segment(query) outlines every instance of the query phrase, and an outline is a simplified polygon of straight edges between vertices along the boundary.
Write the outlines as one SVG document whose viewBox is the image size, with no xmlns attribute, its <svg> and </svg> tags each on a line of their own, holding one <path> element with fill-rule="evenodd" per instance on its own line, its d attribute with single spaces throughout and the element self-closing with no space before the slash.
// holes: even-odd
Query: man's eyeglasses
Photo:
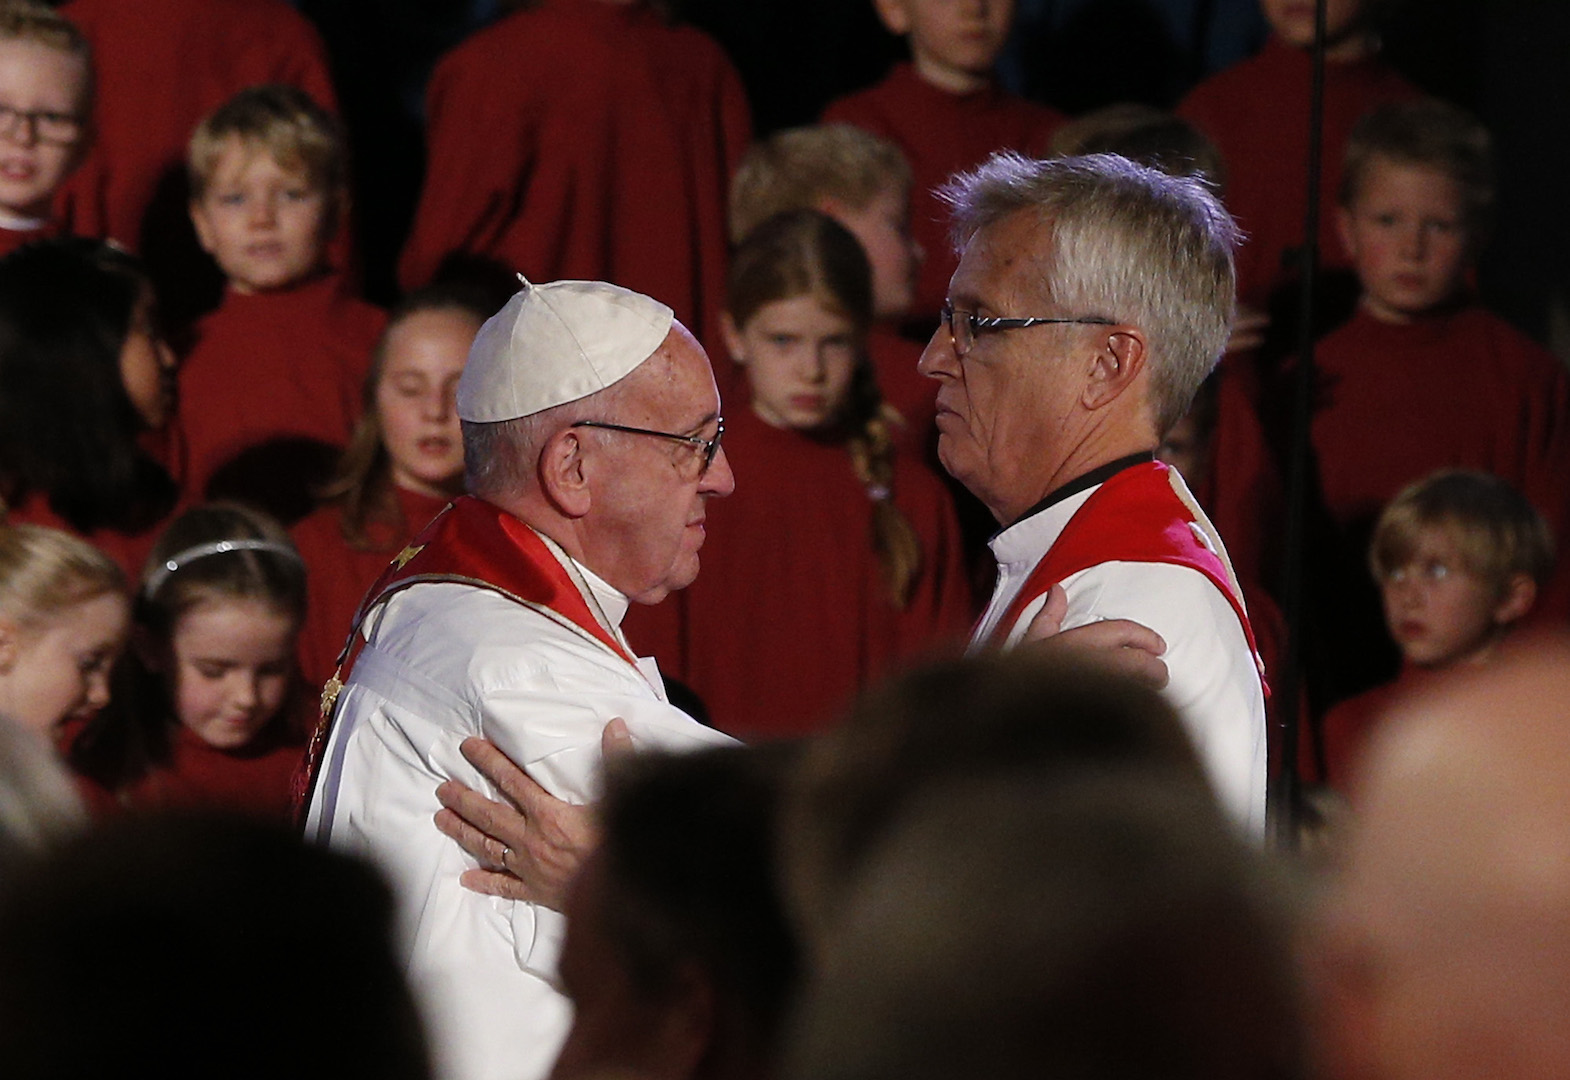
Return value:
<svg viewBox="0 0 1570 1080">
<path fill-rule="evenodd" d="M 717 426 L 715 436 L 711 439 L 603 422 L 585 421 L 574 423 L 571 427 L 586 427 L 661 438 L 687 444 L 700 451 L 702 463 L 697 475 L 701 477 L 707 473 L 719 451 L 725 430 L 723 416 L 716 419 Z"/>
<path fill-rule="evenodd" d="M 73 114 L 41 110 L 22 110 L 0 103 L 0 135 L 14 141 L 24 130 L 29 140 L 53 145 L 72 145 L 83 135 L 84 125 L 83 117 Z"/>
<path fill-rule="evenodd" d="M 973 312 L 957 310 L 946 303 L 940 310 L 940 319 L 948 328 L 956 355 L 963 357 L 970 351 L 977 337 L 984 333 L 1026 328 L 1039 325 L 1057 324 L 1116 325 L 1115 320 L 1099 317 L 1063 318 L 1042 318 L 982 317 Z"/>
</svg>

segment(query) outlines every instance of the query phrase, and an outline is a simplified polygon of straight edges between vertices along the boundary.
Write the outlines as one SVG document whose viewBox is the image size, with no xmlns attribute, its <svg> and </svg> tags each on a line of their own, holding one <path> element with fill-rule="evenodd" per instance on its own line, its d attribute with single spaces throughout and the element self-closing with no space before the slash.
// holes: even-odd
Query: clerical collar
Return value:
<svg viewBox="0 0 1570 1080">
<path fill-rule="evenodd" d="M 1090 471 L 1056 488 L 999 532 L 1010 529 L 1029 518 L 1081 492 L 1101 484 L 1125 469 L 1154 460 L 1154 451 L 1142 451 L 1120 458 Z"/>
</svg>

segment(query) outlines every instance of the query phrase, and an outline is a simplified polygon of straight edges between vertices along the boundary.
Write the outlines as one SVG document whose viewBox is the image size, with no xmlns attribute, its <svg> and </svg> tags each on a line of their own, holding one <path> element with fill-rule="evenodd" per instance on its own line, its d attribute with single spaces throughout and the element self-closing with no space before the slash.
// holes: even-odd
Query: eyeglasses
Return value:
<svg viewBox="0 0 1570 1080">
<path fill-rule="evenodd" d="M 22 110 L 0 103 L 0 134 L 9 140 L 14 140 L 25 130 L 30 141 L 58 145 L 72 145 L 81 138 L 85 122 L 79 115 L 42 110 Z"/>
<path fill-rule="evenodd" d="M 1116 325 L 1115 320 L 1099 317 L 1065 318 L 1036 318 L 982 317 L 973 312 L 957 310 L 946 303 L 940 310 L 940 321 L 948 327 L 956 355 L 962 357 L 968 354 L 979 334 L 1052 324 Z"/>
<path fill-rule="evenodd" d="M 605 422 L 585 421 L 574 423 L 571 427 L 586 427 L 661 438 L 687 444 L 700 451 L 702 464 L 697 474 L 699 478 L 705 475 L 711 466 L 720 448 L 725 429 L 723 416 L 716 419 L 716 433 L 712 439 L 628 426 Z"/>
</svg>

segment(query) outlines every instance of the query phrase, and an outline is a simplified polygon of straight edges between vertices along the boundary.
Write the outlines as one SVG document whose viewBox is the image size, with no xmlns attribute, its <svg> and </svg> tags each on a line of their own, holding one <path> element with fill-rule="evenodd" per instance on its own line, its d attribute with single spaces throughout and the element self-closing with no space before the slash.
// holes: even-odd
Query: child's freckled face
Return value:
<svg viewBox="0 0 1570 1080">
<path fill-rule="evenodd" d="M 250 293 L 281 289 L 301 283 L 322 269 L 331 218 L 329 195 L 301 170 L 285 168 L 263 147 L 232 136 L 220 155 L 203 195 L 191 204 L 192 219 L 203 248 L 213 256 L 236 291 Z"/>
<path fill-rule="evenodd" d="M 0 40 L 0 105 L 17 113 L 34 113 L 36 121 L 9 114 L 0 119 L 0 220 L 40 219 L 48 216 L 52 197 L 79 160 L 85 146 L 87 70 L 82 59 L 33 41 Z"/>
<path fill-rule="evenodd" d="M 1440 667 L 1481 654 L 1494 640 L 1501 626 L 1497 613 L 1501 602 L 1490 584 L 1466 568 L 1456 537 L 1450 529 L 1435 526 L 1419 533 L 1410 562 L 1389 572 L 1380 583 L 1388 628 L 1407 662 L 1424 667 Z"/>
<path fill-rule="evenodd" d="M 1375 157 L 1367 165 L 1353 204 L 1341 210 L 1338 218 L 1342 239 L 1362 284 L 1364 308 L 1381 321 L 1403 323 L 1429 312 L 1453 299 L 1463 289 L 1470 248 L 1460 185 L 1440 171 L 1425 166 L 1403 164 Z"/>
<path fill-rule="evenodd" d="M 199 604 L 180 616 L 171 641 L 172 695 L 178 720 L 201 740 L 220 750 L 238 749 L 251 741 L 282 708 L 294 671 L 295 619 L 261 600 L 224 597 Z"/>
</svg>

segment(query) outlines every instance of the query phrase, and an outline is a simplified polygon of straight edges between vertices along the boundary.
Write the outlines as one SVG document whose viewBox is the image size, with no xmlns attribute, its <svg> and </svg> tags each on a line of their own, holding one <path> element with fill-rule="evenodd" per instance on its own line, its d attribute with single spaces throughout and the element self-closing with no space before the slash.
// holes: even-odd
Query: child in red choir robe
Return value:
<svg viewBox="0 0 1570 1080">
<path fill-rule="evenodd" d="M 1364 291 L 1355 317 L 1316 346 L 1317 384 L 1312 439 L 1328 536 L 1315 548 L 1317 583 L 1310 595 L 1338 606 L 1321 617 L 1328 674 L 1338 678 L 1329 696 L 1344 696 L 1389 677 L 1395 668 L 1363 559 L 1370 527 L 1381 507 L 1407 485 L 1437 468 L 1456 467 L 1490 471 L 1522 492 L 1559 536 L 1570 523 L 1570 384 L 1558 359 L 1477 304 L 1467 289 L 1470 265 L 1484 232 L 1493 197 L 1487 133 L 1475 119 L 1439 101 L 1419 100 L 1382 107 L 1365 118 L 1351 136 L 1337 225 Z M 1538 614 L 1561 619 L 1570 608 L 1570 580 L 1563 565 L 1544 586 Z"/>
<path fill-rule="evenodd" d="M 267 509 L 284 521 L 297 520 L 312 508 L 311 490 L 325 481 L 355 424 L 364 377 L 386 318 L 381 310 L 345 295 L 341 280 L 327 272 L 327 242 L 346 203 L 343 139 L 335 121 L 300 90 L 278 85 L 247 88 L 202 122 L 191 140 L 189 164 L 193 196 L 189 211 L 201 243 L 229 281 L 221 307 L 198 323 L 181 374 L 181 420 L 188 450 L 191 488 L 209 498 L 236 498 Z"/>
<path fill-rule="evenodd" d="M 822 119 L 852 124 L 894 141 L 907 156 L 914 178 L 910 199 L 911 229 L 926 255 L 914 298 L 914 315 L 930 323 L 943 303 L 958 259 L 947 236 L 949 213 L 935 192 L 952 174 L 976 167 L 996 150 L 1011 149 L 1036 156 L 1044 152 L 1053 130 L 1063 119 L 1058 112 L 1002 91 L 992 79 L 993 66 L 1007 38 L 1014 14 L 1011 0 L 961 4 L 946 0 L 873 0 L 879 16 L 892 33 L 908 38 L 911 62 L 899 65 L 878 85 L 829 104 Z"/>
<path fill-rule="evenodd" d="M 308 686 L 320 686 L 332 673 L 364 593 L 408 541 L 455 496 L 463 493 L 463 454 L 460 427 L 455 411 L 456 385 L 476 333 L 496 307 L 454 287 L 436 285 L 412 293 L 392 312 L 366 381 L 361 418 L 333 479 L 323 491 L 326 505 L 296 525 L 291 533 L 309 569 L 310 598 L 299 641 L 301 669 Z"/>
<path fill-rule="evenodd" d="M 88 147 L 93 83 L 88 43 L 72 23 L 41 4 L 11 3 L 0 9 L 0 257 L 29 242 L 61 232 L 52 205 L 57 191 L 79 164 Z"/>
<path fill-rule="evenodd" d="M 91 807 L 101 814 L 119 809 L 199 806 L 231 810 L 286 823 L 291 815 L 291 780 L 303 757 L 303 728 L 312 702 L 299 684 L 295 663 L 295 639 L 305 608 L 305 570 L 298 553 L 276 520 L 238 505 L 210 504 L 186 510 L 161 536 L 140 582 L 125 690 L 84 726 L 69 746 L 68 761 L 77 772 Z"/>
<path fill-rule="evenodd" d="M 1273 34 L 1259 54 L 1202 82 L 1178 105 L 1178 113 L 1198 126 L 1218 147 L 1227 164 L 1226 203 L 1247 236 L 1236 260 L 1240 303 L 1258 313 L 1270 309 L 1272 294 L 1299 275 L 1293 262 L 1303 245 L 1308 157 L 1314 5 L 1296 0 L 1260 0 Z M 1417 92 L 1378 57 L 1379 40 L 1368 24 L 1368 0 L 1328 0 L 1319 255 L 1321 268 L 1345 268 L 1349 266 L 1335 240 L 1334 211 L 1346 139 L 1359 117 L 1377 105 L 1415 96 Z"/>
<path fill-rule="evenodd" d="M 1533 606 L 1554 561 L 1553 539 L 1542 517 L 1520 493 L 1494 475 L 1461 470 L 1442 470 L 1407 487 L 1386 507 L 1376 527 L 1368 559 L 1381 591 L 1386 627 L 1402 653 L 1403 667 L 1398 679 L 1332 707 L 1323 721 L 1328 783 L 1344 792 L 1368 737 L 1389 708 L 1440 672 L 1486 664 Z"/>
<path fill-rule="evenodd" d="M 286 0 L 70 0 L 61 10 L 93 44 L 96 94 L 93 145 L 81 169 L 64 188 L 57 204 L 64 226 L 76 234 L 110 238 L 146 259 L 169 311 L 184 321 L 208 309 L 217 298 L 217 285 L 194 240 L 187 217 L 188 189 L 184 173 L 187 144 L 198 122 L 238 92 L 253 85 L 279 83 L 299 87 L 328 110 L 337 108 L 324 47 L 313 25 Z M 334 242 L 334 256 L 346 260 L 350 246 L 346 228 Z"/>
<path fill-rule="evenodd" d="M 752 400 L 727 422 L 726 449 L 738 478 L 736 494 L 709 504 L 702 574 L 680 594 L 665 639 L 639 637 L 643 611 L 627 627 L 634 645 L 654 644 L 656 656 L 702 697 L 716 726 L 741 738 L 794 736 L 822 726 L 860 687 L 900 661 L 948 644 L 967 630 L 972 613 L 954 512 L 945 488 L 916 455 L 901 452 L 888 427 L 897 421 L 879 399 L 860 345 L 872 307 L 866 258 L 852 236 L 828 218 L 810 210 L 775 217 L 756 229 L 733 255 L 726 334 L 731 353 L 745 370 Z"/>
<path fill-rule="evenodd" d="M 123 574 L 112 560 L 86 542 L 65 532 L 33 525 L 0 525 L 0 714 L 52 744 L 67 724 L 81 721 L 103 707 L 109 699 L 110 673 L 127 637 L 130 609 Z"/>
<path fill-rule="evenodd" d="M 115 559 L 134 579 L 161 525 L 179 500 L 179 488 L 164 463 L 166 448 L 158 444 L 174 409 L 174 355 L 159 337 L 153 291 L 136 258 L 96 241 L 80 238 L 57 238 L 33 243 L 0 260 L 0 515 L 12 524 L 31 523 L 60 528 L 87 539 Z"/>
<path fill-rule="evenodd" d="M 935 444 L 936 383 L 916 371 L 923 345 L 900 334 L 899 323 L 911 314 L 923 251 L 912 238 L 909 227 L 911 171 L 902 151 L 893 142 L 846 123 L 783 130 L 752 146 L 739 165 L 730 192 L 730 238 L 739 245 L 756 226 L 780 213 L 812 208 L 834 219 L 860 241 L 871 268 L 874 321 L 867 335 L 866 347 L 882 396 L 905 420 L 904 436 L 923 452 Z"/>
<path fill-rule="evenodd" d="M 606 279 L 669 304 L 683 324 L 708 341 L 715 333 L 724 290 L 725 194 L 731 173 L 750 140 L 749 111 L 739 77 L 718 45 L 695 28 L 668 25 L 652 5 L 636 0 L 540 0 L 473 35 L 437 63 L 427 93 L 427 166 L 423 191 L 399 269 L 405 289 L 429 283 L 449 256 L 477 257 L 536 279 Z"/>
</svg>

